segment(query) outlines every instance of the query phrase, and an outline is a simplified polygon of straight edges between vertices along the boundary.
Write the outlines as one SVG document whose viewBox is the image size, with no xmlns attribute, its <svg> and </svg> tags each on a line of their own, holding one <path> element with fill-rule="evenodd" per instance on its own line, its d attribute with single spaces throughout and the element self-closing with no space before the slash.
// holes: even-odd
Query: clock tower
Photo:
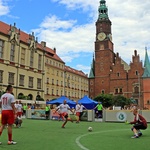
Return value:
<svg viewBox="0 0 150 150">
<path fill-rule="evenodd" d="M 104 0 L 100 0 L 100 5 L 98 11 L 99 13 L 98 18 L 96 24 L 96 32 L 95 51 L 95 61 L 94 65 L 95 67 L 94 71 L 95 70 L 94 74 L 95 74 L 95 86 L 94 88 L 95 94 L 94 94 L 95 96 L 102 93 L 109 93 L 110 91 L 109 85 L 110 81 L 110 74 L 112 66 L 114 62 L 114 56 L 112 39 L 111 26 L 111 21 L 109 20 L 108 13 L 108 9 L 106 5 L 106 1 Z"/>
</svg>

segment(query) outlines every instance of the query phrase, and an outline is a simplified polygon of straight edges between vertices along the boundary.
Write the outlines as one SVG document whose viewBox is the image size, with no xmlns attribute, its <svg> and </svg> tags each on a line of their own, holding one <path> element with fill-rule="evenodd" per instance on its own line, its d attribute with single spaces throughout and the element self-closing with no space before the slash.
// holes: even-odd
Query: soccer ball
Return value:
<svg viewBox="0 0 150 150">
<path fill-rule="evenodd" d="M 94 129 L 92 127 L 88 127 L 88 131 L 90 132 Z"/>
</svg>

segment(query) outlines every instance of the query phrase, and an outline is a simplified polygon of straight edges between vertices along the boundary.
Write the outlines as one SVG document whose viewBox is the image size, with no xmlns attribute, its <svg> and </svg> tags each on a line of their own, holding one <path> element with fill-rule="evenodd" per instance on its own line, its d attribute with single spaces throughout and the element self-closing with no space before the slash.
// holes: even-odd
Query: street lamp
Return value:
<svg viewBox="0 0 150 150">
<path fill-rule="evenodd" d="M 62 82 L 64 83 L 63 86 L 63 94 L 65 97 L 65 81 L 66 71 L 64 71 L 63 78 L 64 81 Z"/>
<path fill-rule="evenodd" d="M 140 87 L 140 73 L 138 73 L 138 77 L 139 89 L 139 105 L 141 108 L 140 104 L 141 105 L 140 101 L 140 97 L 141 91 L 140 93 L 141 88 Z"/>
</svg>

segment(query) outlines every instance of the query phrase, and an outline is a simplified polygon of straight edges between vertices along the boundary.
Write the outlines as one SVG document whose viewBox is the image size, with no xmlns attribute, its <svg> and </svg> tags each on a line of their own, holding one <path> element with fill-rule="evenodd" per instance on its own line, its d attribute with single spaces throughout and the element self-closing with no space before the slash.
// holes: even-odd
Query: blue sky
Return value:
<svg viewBox="0 0 150 150">
<path fill-rule="evenodd" d="M 56 47 L 57 54 L 62 58 L 67 65 L 78 70 L 82 70 L 89 75 L 89 72 L 93 56 L 94 51 L 95 31 L 95 23 L 97 19 L 98 15 L 99 0 L 33 0 L 0 0 L 0 20 L 9 24 L 14 24 L 15 21 L 17 27 L 24 31 L 28 33 L 34 32 L 36 37 L 38 37 L 38 42 L 46 41 L 48 47 L 52 48 Z M 135 48 L 140 55 L 140 59 L 144 62 L 145 48 L 147 46 L 149 56 L 150 42 L 150 10 L 149 8 L 150 4 L 150 0 L 144 0 L 144 4 L 141 0 L 137 0 L 131 1 L 127 0 L 120 3 L 120 0 L 106 0 L 106 4 L 108 7 L 108 11 L 109 17 L 112 22 L 112 32 L 114 47 L 114 51 L 119 53 L 122 59 L 126 61 L 129 64 L 132 59 L 132 56 L 134 53 Z"/>
</svg>

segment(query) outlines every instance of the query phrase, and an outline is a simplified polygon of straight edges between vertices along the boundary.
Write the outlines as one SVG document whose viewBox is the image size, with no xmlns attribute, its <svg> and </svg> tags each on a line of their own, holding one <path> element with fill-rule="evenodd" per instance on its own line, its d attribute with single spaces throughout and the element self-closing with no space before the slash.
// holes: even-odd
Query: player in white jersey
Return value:
<svg viewBox="0 0 150 150">
<path fill-rule="evenodd" d="M 83 113 L 83 109 L 87 109 L 86 110 L 88 109 L 80 103 L 79 105 L 77 101 L 76 106 L 76 110 L 75 108 L 77 118 L 77 122 L 75 123 L 79 123 L 79 122 L 81 119 L 81 117 Z"/>
<path fill-rule="evenodd" d="M 62 128 L 65 128 L 66 123 L 69 121 L 73 122 L 72 119 L 68 118 L 68 110 L 70 110 L 73 114 L 73 112 L 70 108 L 68 104 L 67 105 L 66 100 L 64 100 L 63 104 L 61 104 L 57 107 L 56 111 L 58 111 L 59 110 L 62 117 L 65 118 L 65 122 L 63 123 Z"/>
<path fill-rule="evenodd" d="M 80 106 L 77 101 L 76 104 L 75 110 L 77 119 L 76 123 L 79 123 L 80 111 Z"/>
<path fill-rule="evenodd" d="M 17 117 L 21 118 L 22 116 L 23 107 L 22 106 L 21 102 L 20 100 L 16 108 L 17 110 Z"/>
<path fill-rule="evenodd" d="M 15 112 L 15 108 L 14 103 L 15 105 L 15 99 L 13 95 L 11 94 L 13 90 L 13 87 L 10 85 L 8 85 L 6 91 L 6 93 L 1 96 L 0 102 L 2 110 L 2 118 L 1 122 L 2 126 L 0 128 L 0 137 L 2 134 L 3 130 L 6 125 L 8 125 L 8 129 L 7 127 L 8 133 L 8 145 L 15 144 L 17 143 L 13 141 L 12 138 L 12 126 L 14 123 Z M 1 141 L 0 144 L 2 144 Z"/>
</svg>

